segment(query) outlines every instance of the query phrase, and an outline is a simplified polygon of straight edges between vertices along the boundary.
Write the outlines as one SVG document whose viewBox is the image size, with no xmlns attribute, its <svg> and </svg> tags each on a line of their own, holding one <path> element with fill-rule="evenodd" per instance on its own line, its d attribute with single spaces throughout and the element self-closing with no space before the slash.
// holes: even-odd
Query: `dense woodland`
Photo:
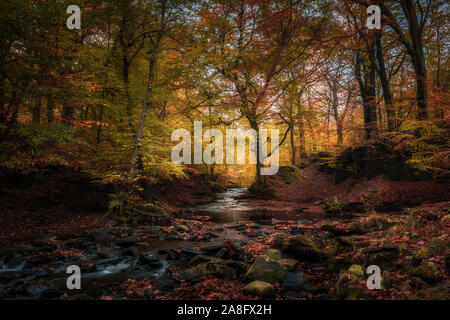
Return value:
<svg viewBox="0 0 450 320">
<path fill-rule="evenodd" d="M 78 294 L 83 298 L 192 298 L 231 299 L 258 296 L 291 299 L 366 299 L 449 298 L 448 205 L 449 177 L 449 3 L 443 0 L 295 0 L 198 0 L 94 0 L 72 1 L 36 0 L 2 0 L 0 6 L 0 211 L 3 269 L 17 272 L 18 259 L 30 253 L 13 248 L 9 241 L 20 238 L 25 246 L 37 235 L 43 246 L 64 259 L 87 257 L 93 242 L 81 234 L 94 230 L 104 235 L 137 260 L 129 268 L 158 266 L 156 255 L 148 256 L 138 244 L 169 240 L 190 242 L 191 246 L 160 250 L 160 255 L 182 261 L 187 257 L 191 268 L 184 274 L 177 263 L 168 277 L 135 279 L 114 266 L 126 278 L 104 283 L 104 291 Z M 171 161 L 172 131 L 183 127 L 193 134 L 195 121 L 202 121 L 203 129 L 279 129 L 280 170 L 276 176 L 260 176 L 261 164 L 230 165 L 214 164 L 177 165 Z M 250 203 L 252 218 L 224 229 L 244 233 L 249 242 L 240 245 L 216 232 L 217 224 L 211 220 L 196 220 L 194 206 L 214 201 L 218 192 L 248 187 L 241 197 Z M 52 292 L 53 285 L 26 286 L 0 278 L 0 297 L 70 298 L 71 293 Z M 372 259 L 383 266 L 383 290 L 363 291 L 366 264 Z M 81 29 L 68 29 L 66 7 L 74 4 L 81 8 Z M 369 5 L 378 5 L 381 12 L 381 29 L 369 29 L 366 25 Z M 267 278 L 258 273 L 265 263 L 280 263 L 279 251 L 283 253 L 283 265 Z M 27 258 L 36 267 L 58 271 L 51 261 Z M 267 215 L 290 223 L 261 228 Z M 218 250 L 195 243 L 218 237 Z M 75 238 L 55 239 L 43 235 L 76 234 Z M 96 263 L 86 258 L 82 270 L 91 270 Z M 125 281 L 120 289 L 107 287 Z M 324 274 L 309 271 L 324 268 Z M 301 220 L 292 213 L 306 214 Z"/>
</svg>

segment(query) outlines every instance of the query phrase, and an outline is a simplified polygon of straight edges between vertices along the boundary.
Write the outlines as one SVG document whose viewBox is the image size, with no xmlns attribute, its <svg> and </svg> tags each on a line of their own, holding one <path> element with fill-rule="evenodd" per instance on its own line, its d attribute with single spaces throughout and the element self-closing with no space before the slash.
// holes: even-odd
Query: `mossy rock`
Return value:
<svg viewBox="0 0 450 320">
<path fill-rule="evenodd" d="M 281 258 L 281 254 L 280 250 L 276 249 L 269 249 L 265 251 L 264 250 L 263 254 L 266 255 L 271 258 L 275 260 L 280 260 Z"/>
<path fill-rule="evenodd" d="M 411 273 L 416 276 L 426 281 L 431 283 L 440 281 L 444 279 L 444 276 L 442 275 L 434 264 L 430 262 L 424 262 L 419 266 L 415 268 L 412 269 Z"/>
<path fill-rule="evenodd" d="M 395 223 L 384 217 L 380 216 L 373 216 L 366 222 L 355 222 L 349 225 L 349 232 L 352 234 L 364 234 L 376 231 L 380 231 L 389 229 L 389 228 L 395 224 Z"/>
<path fill-rule="evenodd" d="M 335 257 L 331 258 L 327 261 L 327 269 L 332 272 L 340 272 L 341 270 L 346 271 L 353 263 L 353 262 L 345 258 L 336 259 Z"/>
<path fill-rule="evenodd" d="M 189 266 L 193 267 L 202 264 L 209 263 L 220 264 L 225 265 L 235 270 L 238 274 L 241 273 L 245 272 L 247 268 L 247 264 L 243 262 L 231 260 L 225 260 L 215 257 L 208 256 L 204 255 L 198 255 L 194 257 L 193 257 L 188 264 Z"/>
<path fill-rule="evenodd" d="M 246 295 L 259 296 L 265 298 L 270 298 L 274 296 L 275 295 L 275 291 L 273 287 L 270 283 L 261 281 L 254 281 L 244 287 L 242 292 Z"/>
<path fill-rule="evenodd" d="M 294 255 L 298 259 L 308 259 L 315 260 L 327 258 L 333 256 L 336 252 L 337 245 L 336 241 L 332 240 L 327 240 L 317 239 L 302 235 L 296 235 L 281 239 L 277 239 L 274 244 L 274 247 L 279 249 L 283 252 L 289 253 Z"/>
<path fill-rule="evenodd" d="M 187 280 L 193 280 L 205 275 L 213 275 L 217 276 L 222 277 L 236 278 L 236 271 L 231 267 L 221 263 L 207 262 L 209 263 L 203 263 L 193 267 L 186 270 L 185 271 L 184 275 Z"/>
<path fill-rule="evenodd" d="M 175 228 L 176 231 L 183 233 L 189 232 L 190 231 L 189 227 L 185 226 L 187 225 L 179 224 L 181 225 L 176 225 Z"/>
<path fill-rule="evenodd" d="M 347 272 L 348 272 L 349 276 L 355 279 L 364 279 L 365 277 L 365 273 L 363 267 L 360 265 L 354 264 L 349 268 Z"/>
<path fill-rule="evenodd" d="M 286 268 L 281 264 L 280 260 L 275 260 L 264 254 L 258 257 L 248 270 L 245 276 L 252 280 L 258 280 L 273 283 L 279 282 L 283 279 L 286 272 Z"/>
<path fill-rule="evenodd" d="M 450 214 L 446 215 L 441 219 L 441 222 L 446 223 L 450 223 Z"/>
<path fill-rule="evenodd" d="M 395 244 L 385 244 L 380 247 L 372 247 L 360 249 L 362 253 L 366 254 L 366 259 L 367 265 L 377 265 L 381 267 L 387 267 L 391 266 L 393 261 L 398 258 L 400 253 L 399 246 Z"/>
<path fill-rule="evenodd" d="M 432 252 L 430 248 L 426 247 L 417 251 L 414 257 L 414 261 L 419 263 L 425 260 L 431 256 L 432 254 Z"/>
<path fill-rule="evenodd" d="M 450 241 L 447 239 L 436 237 L 437 238 L 432 238 L 429 242 L 428 247 L 431 251 L 433 255 L 439 255 L 444 253 L 449 246 L 450 245 Z"/>
</svg>

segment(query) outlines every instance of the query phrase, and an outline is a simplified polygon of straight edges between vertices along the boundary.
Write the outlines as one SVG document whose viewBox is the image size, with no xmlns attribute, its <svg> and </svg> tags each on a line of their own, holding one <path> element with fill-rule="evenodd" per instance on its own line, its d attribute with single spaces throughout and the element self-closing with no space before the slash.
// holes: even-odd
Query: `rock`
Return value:
<svg viewBox="0 0 450 320">
<path fill-rule="evenodd" d="M 334 255 L 336 251 L 337 243 L 333 240 L 325 240 L 317 239 L 302 235 L 296 235 L 281 239 L 277 239 L 274 244 L 274 248 L 279 248 L 283 252 L 290 253 L 294 255 L 299 259 L 310 259 L 315 260 L 330 257 Z"/>
<path fill-rule="evenodd" d="M 163 263 L 159 257 L 155 256 L 145 253 L 141 254 L 140 254 L 137 259 L 137 264 L 138 264 L 152 268 L 158 268 L 163 266 Z"/>
<path fill-rule="evenodd" d="M 31 286 L 27 286 L 26 289 L 25 289 L 28 294 L 34 296 L 34 295 L 38 295 L 44 292 L 50 288 L 47 286 L 29 285 Z"/>
<path fill-rule="evenodd" d="M 185 271 L 184 275 L 187 281 L 193 280 L 205 275 L 213 275 L 223 277 L 236 278 L 236 271 L 232 268 L 224 264 L 211 262 L 207 263 L 203 263 L 193 267 L 186 270 Z"/>
<path fill-rule="evenodd" d="M 196 256 L 192 258 L 188 264 L 190 266 L 194 266 L 203 263 L 207 262 L 214 261 L 214 259 L 216 259 L 215 261 L 221 260 L 221 259 L 209 256 L 203 255 L 196 255 Z"/>
<path fill-rule="evenodd" d="M 169 248 L 164 248 L 166 249 L 160 249 L 159 248 L 158 253 L 162 255 L 167 255 L 167 258 L 174 260 L 178 259 L 179 258 L 179 254 L 175 251 L 174 250 Z"/>
<path fill-rule="evenodd" d="M 121 255 L 124 256 L 138 256 L 138 252 L 137 252 L 136 248 L 132 247 L 128 247 L 130 248 L 126 248 L 121 251 Z"/>
<path fill-rule="evenodd" d="M 334 258 L 330 258 L 327 262 L 327 269 L 332 272 L 339 272 L 344 269 L 347 270 L 353 263 L 353 262 L 345 258 L 338 259 Z"/>
<path fill-rule="evenodd" d="M 365 277 L 365 273 L 363 267 L 360 265 L 354 264 L 348 269 L 348 273 L 352 278 L 357 279 L 364 279 Z"/>
<path fill-rule="evenodd" d="M 181 251 L 186 254 L 189 255 L 203 255 L 204 253 L 203 251 L 199 250 L 189 247 L 181 247 Z"/>
<path fill-rule="evenodd" d="M 202 255 L 198 255 L 191 259 L 191 261 L 187 264 L 190 266 L 194 266 L 205 263 L 214 263 L 226 265 L 229 267 L 233 268 L 237 273 L 241 273 L 245 272 L 247 268 L 247 264 L 244 263 L 239 261 L 228 260 L 224 260 L 219 258 Z"/>
<path fill-rule="evenodd" d="M 285 292 L 284 292 L 282 296 L 283 296 L 284 299 L 289 300 L 293 300 L 297 299 L 298 295 L 298 293 L 294 291 L 287 291 Z"/>
<path fill-rule="evenodd" d="M 298 260 L 294 259 L 283 259 L 282 262 L 283 265 L 287 270 L 292 271 L 296 268 L 299 262 Z"/>
<path fill-rule="evenodd" d="M 275 260 L 264 254 L 259 256 L 248 270 L 245 276 L 252 280 L 258 280 L 273 283 L 278 282 L 282 280 L 286 272 L 285 267 L 281 264 L 279 260 Z"/>
<path fill-rule="evenodd" d="M 419 277 L 426 281 L 431 283 L 436 282 L 438 282 L 444 279 L 444 276 L 442 275 L 434 264 L 430 262 L 425 262 L 418 266 L 419 267 L 413 269 L 411 273 L 414 275 Z"/>
<path fill-rule="evenodd" d="M 426 247 L 417 251 L 414 257 L 414 261 L 419 263 L 425 260 L 432 255 L 432 253 L 430 249 Z"/>
<path fill-rule="evenodd" d="M 120 248 L 121 247 L 125 248 L 134 246 L 139 240 L 139 238 L 135 236 L 130 236 L 132 237 L 128 237 L 122 238 L 117 241 L 116 242 L 116 246 L 117 244 Z"/>
<path fill-rule="evenodd" d="M 441 219 L 441 222 L 445 223 L 449 223 L 450 221 L 450 214 L 446 215 Z"/>
<path fill-rule="evenodd" d="M 361 249 L 361 252 L 367 255 L 367 263 L 371 265 L 377 265 L 381 267 L 386 267 L 390 265 L 394 260 L 398 258 L 400 252 L 399 251 L 398 245 L 394 244 L 387 243 L 379 247 L 370 247 Z"/>
<path fill-rule="evenodd" d="M 176 225 L 175 228 L 175 230 L 181 233 L 185 233 L 190 231 L 189 227 L 185 226 L 187 225 L 179 224 L 181 225 Z"/>
<path fill-rule="evenodd" d="M 287 271 L 285 275 L 283 282 L 283 286 L 282 291 L 293 291 L 297 292 L 301 291 L 310 292 L 314 292 L 315 290 L 314 286 L 300 274 Z"/>
<path fill-rule="evenodd" d="M 385 230 L 396 224 L 383 217 L 379 216 L 374 216 L 369 219 L 369 221 L 365 222 L 353 222 L 349 227 L 349 233 L 354 234 L 363 234 L 372 232 Z"/>
<path fill-rule="evenodd" d="M 206 254 L 213 255 L 220 251 L 220 250 L 224 248 L 224 245 L 222 244 L 213 244 L 215 245 L 211 245 L 203 247 L 202 248 L 202 252 L 203 250 Z"/>
<path fill-rule="evenodd" d="M 254 281 L 244 287 L 242 292 L 246 295 L 258 296 L 262 297 L 267 298 L 273 297 L 275 295 L 275 291 L 273 287 L 270 283 L 261 281 Z"/>
<path fill-rule="evenodd" d="M 348 234 L 349 233 L 345 230 L 337 228 L 336 225 L 332 224 L 325 224 L 320 227 L 320 230 L 326 231 L 330 232 L 333 236 L 340 236 Z"/>
<path fill-rule="evenodd" d="M 262 253 L 265 255 L 266 255 L 271 258 L 275 260 L 280 260 L 281 258 L 281 252 L 277 249 L 268 249 Z"/>
</svg>

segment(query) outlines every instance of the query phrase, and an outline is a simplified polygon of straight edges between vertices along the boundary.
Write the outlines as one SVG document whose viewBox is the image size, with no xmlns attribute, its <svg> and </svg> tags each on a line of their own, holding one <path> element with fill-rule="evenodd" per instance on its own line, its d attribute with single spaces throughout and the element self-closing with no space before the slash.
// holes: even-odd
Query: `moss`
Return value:
<svg viewBox="0 0 450 320">
<path fill-rule="evenodd" d="M 263 254 L 271 258 L 272 259 L 276 260 L 280 260 L 281 258 L 281 252 L 277 249 L 267 249 Z"/>
<path fill-rule="evenodd" d="M 254 281 L 244 287 L 243 289 L 243 293 L 247 295 L 252 295 L 267 298 L 273 297 L 275 295 L 275 291 L 273 287 L 270 283 L 261 281 Z"/>
<path fill-rule="evenodd" d="M 277 239 L 274 244 L 274 247 L 279 249 L 283 252 L 291 253 L 300 259 L 306 258 L 307 259 L 316 259 L 329 258 L 335 254 L 337 245 L 336 241 L 332 240 L 326 240 L 316 239 L 302 235 L 296 235 L 281 239 Z"/>
<path fill-rule="evenodd" d="M 337 213 L 341 213 L 342 211 L 342 203 L 339 202 L 335 196 L 334 198 L 325 200 L 324 205 L 324 212 L 330 214 Z"/>
<path fill-rule="evenodd" d="M 371 232 L 385 230 L 389 228 L 395 224 L 395 223 L 390 220 L 387 218 L 382 216 L 374 215 L 369 218 L 369 221 L 365 222 L 354 222 L 350 224 L 349 231 L 350 233 L 359 234 L 363 234 Z"/>
<path fill-rule="evenodd" d="M 424 262 L 419 266 L 411 270 L 411 274 L 412 274 L 428 282 L 437 282 L 445 278 L 443 276 L 434 264 L 430 262 Z"/>
<path fill-rule="evenodd" d="M 210 262 L 208 263 L 203 263 L 188 269 L 185 272 L 185 276 L 187 280 L 192 280 L 200 277 L 206 275 L 213 275 L 217 276 L 235 278 L 236 276 L 236 271 L 232 268 L 224 264 L 218 263 Z"/>
<path fill-rule="evenodd" d="M 417 262 L 421 262 L 425 260 L 431 256 L 432 254 L 431 248 L 425 247 L 416 252 L 415 257 L 414 255 L 414 260 Z"/>
<path fill-rule="evenodd" d="M 287 269 L 283 266 L 279 260 L 275 260 L 264 254 L 259 256 L 248 270 L 245 276 L 252 280 L 258 280 L 273 283 L 281 281 L 283 279 Z"/>
<path fill-rule="evenodd" d="M 360 265 L 354 264 L 348 269 L 348 273 L 350 277 L 357 279 L 362 279 L 365 277 L 365 273 L 363 267 Z"/>
<path fill-rule="evenodd" d="M 428 247 L 431 251 L 433 255 L 439 255 L 443 253 L 449 245 L 449 240 L 443 239 L 445 238 L 435 237 L 437 238 L 432 238 L 429 242 Z"/>
</svg>

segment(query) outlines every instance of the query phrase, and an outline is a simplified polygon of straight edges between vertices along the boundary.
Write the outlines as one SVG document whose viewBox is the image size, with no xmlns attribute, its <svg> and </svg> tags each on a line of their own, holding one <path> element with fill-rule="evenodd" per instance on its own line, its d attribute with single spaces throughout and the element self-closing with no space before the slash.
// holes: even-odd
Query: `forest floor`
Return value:
<svg viewBox="0 0 450 320">
<path fill-rule="evenodd" d="M 0 215 L 0 299 L 255 299 L 262 298 L 289 299 L 450 299 L 449 262 L 450 202 L 437 198 L 448 185 L 431 182 L 391 182 L 380 176 L 370 180 L 350 180 L 334 186 L 333 176 L 319 171 L 314 163 L 301 170 L 304 176 L 289 184 L 277 185 L 272 199 L 255 198 L 243 189 L 238 192 L 231 190 L 231 196 L 208 205 L 179 208 L 178 213 L 160 225 L 149 223 L 126 225 L 103 219 L 97 212 L 77 214 L 47 210 L 30 213 Z M 81 266 L 82 282 L 80 290 L 68 290 L 66 269 L 70 265 Z M 366 269 L 370 264 L 379 266 L 382 274 L 381 289 L 368 290 Z M 419 201 L 421 205 L 410 208 L 404 206 L 410 200 Z M 181 201 L 177 204 L 206 202 L 202 199 Z M 211 208 L 223 210 L 216 214 L 211 214 Z"/>
</svg>

